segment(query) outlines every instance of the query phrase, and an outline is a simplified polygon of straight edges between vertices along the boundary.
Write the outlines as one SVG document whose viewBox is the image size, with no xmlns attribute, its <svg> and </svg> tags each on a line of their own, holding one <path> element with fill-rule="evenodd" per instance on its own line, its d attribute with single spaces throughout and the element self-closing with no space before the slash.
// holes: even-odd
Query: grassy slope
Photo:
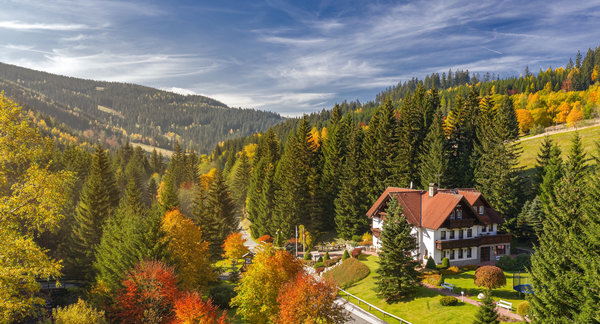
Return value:
<svg viewBox="0 0 600 324">
<path fill-rule="evenodd" d="M 368 277 L 346 289 L 350 293 L 386 311 L 414 324 L 425 323 L 468 323 L 472 322 L 477 311 L 477 307 L 472 305 L 459 303 L 459 306 L 448 307 L 440 306 L 439 299 L 440 294 L 432 290 L 425 288 L 419 288 L 415 296 L 409 300 L 389 305 L 383 301 L 376 297 L 375 289 L 374 272 L 378 267 L 378 257 L 362 255 L 361 260 L 370 268 L 371 273 Z M 387 317 L 384 320 L 390 323 L 398 323 L 398 321 Z M 382 318 L 380 313 L 372 312 Z M 363 304 L 360 307 L 367 309 Z"/>
</svg>

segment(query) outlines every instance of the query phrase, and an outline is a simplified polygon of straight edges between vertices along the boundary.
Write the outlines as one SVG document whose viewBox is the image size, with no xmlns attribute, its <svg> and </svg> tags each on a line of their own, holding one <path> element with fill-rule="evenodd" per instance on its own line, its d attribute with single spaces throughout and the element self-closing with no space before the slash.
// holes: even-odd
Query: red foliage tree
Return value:
<svg viewBox="0 0 600 324">
<path fill-rule="evenodd" d="M 273 239 L 272 237 L 268 235 L 265 235 L 260 237 L 256 240 L 260 243 L 270 243 L 274 240 Z"/>
<path fill-rule="evenodd" d="M 293 279 L 288 282 L 279 292 L 278 301 L 280 305 L 280 311 L 277 323 L 280 324 L 313 323 L 344 323 L 349 319 L 342 305 L 335 303 L 337 296 L 337 290 L 335 286 L 331 281 L 321 280 L 302 272 Z"/>
<path fill-rule="evenodd" d="M 202 299 L 201 295 L 196 292 L 187 292 L 180 297 L 175 303 L 174 311 L 176 319 L 171 323 L 176 324 L 186 324 L 190 323 L 199 324 L 224 324 L 231 323 L 227 316 L 227 312 L 225 310 L 219 317 L 219 311 L 217 306 L 212 304 L 211 300 L 204 302 Z"/>
<path fill-rule="evenodd" d="M 172 268 L 161 262 L 155 261 L 142 261 L 129 273 L 123 283 L 125 288 L 120 290 L 116 298 L 116 302 L 112 312 L 119 323 L 138 323 L 150 321 L 156 323 L 170 323 L 174 318 L 172 310 L 180 294 L 177 287 L 177 276 Z"/>
</svg>

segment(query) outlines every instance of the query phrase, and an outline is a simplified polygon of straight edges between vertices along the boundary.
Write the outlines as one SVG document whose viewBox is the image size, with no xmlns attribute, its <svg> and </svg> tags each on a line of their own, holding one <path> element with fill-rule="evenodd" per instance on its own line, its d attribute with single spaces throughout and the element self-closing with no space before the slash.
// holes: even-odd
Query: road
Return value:
<svg viewBox="0 0 600 324">
<path fill-rule="evenodd" d="M 246 230 L 242 230 L 241 232 L 242 234 L 242 238 L 246 240 L 244 244 L 245 246 L 249 248 L 249 250 L 254 252 L 255 250 L 255 248 L 258 244 L 254 241 L 252 239 L 250 235 Z"/>
<path fill-rule="evenodd" d="M 336 302 L 339 304 L 341 303 L 345 303 L 345 307 L 350 313 L 351 320 L 346 323 L 361 324 L 386 324 L 388 323 L 378 318 L 367 312 L 361 308 L 339 297 Z"/>
</svg>

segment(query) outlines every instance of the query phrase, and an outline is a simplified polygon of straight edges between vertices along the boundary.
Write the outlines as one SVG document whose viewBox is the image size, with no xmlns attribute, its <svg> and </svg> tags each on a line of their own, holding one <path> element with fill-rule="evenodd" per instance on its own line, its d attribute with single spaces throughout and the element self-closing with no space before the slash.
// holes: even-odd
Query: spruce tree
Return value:
<svg viewBox="0 0 600 324">
<path fill-rule="evenodd" d="M 203 238 L 210 243 L 211 259 L 220 259 L 222 252 L 222 245 L 229 234 L 239 231 L 239 220 L 236 216 L 236 206 L 230 194 L 221 170 L 217 170 L 215 174 L 211 185 L 207 193 L 205 207 L 204 216 L 208 221 L 208 223 L 216 221 L 218 225 L 216 235 L 209 237 L 208 234 Z M 203 222 L 200 221 L 201 229 Z"/>
<path fill-rule="evenodd" d="M 474 319 L 473 324 L 500 324 L 499 316 L 495 309 L 496 307 L 495 303 L 491 295 L 491 291 L 484 292 L 485 297 L 482 301 L 475 316 L 475 321 Z"/>
<path fill-rule="evenodd" d="M 537 242 L 537 237 L 542 234 L 543 226 L 544 212 L 540 201 L 538 197 L 537 197 L 532 200 L 525 203 L 517 219 L 517 227 L 519 234 L 520 240 L 531 240 Z"/>
<path fill-rule="evenodd" d="M 432 183 L 437 183 L 437 186 L 442 187 L 444 178 L 450 172 L 448 169 L 450 150 L 443 128 L 443 121 L 440 113 L 436 113 L 433 120 L 428 134 L 424 141 L 423 148 L 420 159 L 421 163 L 420 171 L 421 187 L 426 188 Z"/>
<path fill-rule="evenodd" d="M 551 138 L 547 134 L 543 140 L 540 146 L 540 151 L 537 155 L 535 169 L 535 173 L 533 176 L 533 184 L 536 189 L 536 191 L 539 195 L 539 186 L 542 184 L 545 173 L 546 166 L 547 166 L 553 154 L 555 145 Z"/>
<path fill-rule="evenodd" d="M 346 154 L 346 137 L 345 128 L 342 119 L 340 106 L 337 103 L 332 110 L 331 115 L 327 129 L 327 137 L 322 144 L 323 160 L 323 168 L 320 186 L 321 193 L 322 207 L 326 228 L 332 228 L 335 224 L 335 199 L 338 195 L 340 190 L 340 180 L 343 169 L 342 168 L 344 157 Z"/>
<path fill-rule="evenodd" d="M 242 213 L 245 217 L 245 209 L 247 194 L 250 182 L 251 176 L 252 167 L 245 151 L 242 151 L 239 161 L 240 161 L 235 174 L 233 184 L 233 197 L 237 204 L 242 207 Z"/>
<path fill-rule="evenodd" d="M 562 165 L 563 161 L 561 157 L 561 152 L 558 146 L 554 146 L 551 151 L 550 158 L 544 168 L 544 175 L 542 179 L 542 183 L 539 185 L 538 190 L 539 199 L 545 211 L 550 211 L 551 207 L 551 203 L 555 194 L 555 188 L 562 178 L 563 174 L 563 167 Z"/>
<path fill-rule="evenodd" d="M 177 193 L 176 188 L 174 188 L 174 184 L 172 179 L 172 175 L 168 172 L 163 178 L 164 183 L 163 186 L 160 198 L 160 201 L 164 212 L 168 211 L 175 207 L 178 207 L 180 203 Z"/>
<path fill-rule="evenodd" d="M 229 281 L 233 283 L 235 283 L 239 281 L 240 277 L 240 272 L 238 267 L 237 266 L 237 260 L 232 260 L 231 263 L 231 265 L 229 269 Z"/>
<path fill-rule="evenodd" d="M 231 171 L 236 161 L 236 152 L 235 154 L 234 150 L 229 150 L 228 153 L 227 161 L 225 166 L 224 173 L 225 177 L 227 177 Z"/>
<path fill-rule="evenodd" d="M 158 173 L 160 176 L 164 170 L 163 158 L 161 154 L 160 157 L 157 152 L 156 148 L 154 148 L 151 155 L 150 162 L 150 167 L 152 171 L 152 173 Z"/>
<path fill-rule="evenodd" d="M 447 187 L 471 188 L 474 184 L 475 170 L 479 160 L 475 148 L 477 145 L 477 121 L 479 114 L 479 110 L 480 98 L 472 87 L 465 101 L 461 95 L 458 96 L 452 109 L 446 119 L 446 131 L 450 138 L 450 144 L 453 149 L 450 162 L 450 168 L 455 171 L 454 179 L 451 180 L 451 184 Z M 451 179 L 446 178 L 446 183 Z"/>
<path fill-rule="evenodd" d="M 158 186 L 154 177 L 151 177 L 148 183 L 147 188 L 147 189 L 144 196 L 144 200 L 148 207 L 150 207 L 156 199 L 158 188 Z"/>
<path fill-rule="evenodd" d="M 220 221 L 209 212 L 207 205 L 207 192 L 202 185 L 197 185 L 195 188 L 195 198 L 193 201 L 193 208 L 192 212 L 194 224 L 201 227 L 203 241 L 212 242 L 209 246 L 210 258 L 211 262 L 215 262 L 221 259 L 222 252 L 219 245 L 217 245 L 220 240 Z"/>
<path fill-rule="evenodd" d="M 75 220 L 71 237 L 70 249 L 68 259 L 70 266 L 70 276 L 80 279 L 92 280 L 94 276 L 94 272 L 92 266 L 95 260 L 95 251 L 99 244 L 101 239 L 104 225 L 119 202 L 119 190 L 114 179 L 109 163 L 108 158 L 100 144 L 97 148 L 93 158 L 89 177 L 83 189 L 79 203 L 76 209 Z"/>
<path fill-rule="evenodd" d="M 418 246 L 416 237 L 410 234 L 414 226 L 407 221 L 403 214 L 402 208 L 394 196 L 388 202 L 387 214 L 381 234 L 381 246 L 379 267 L 376 271 L 375 281 L 377 294 L 378 297 L 384 299 L 389 303 L 397 301 L 415 292 L 418 285 L 420 274 L 416 269 L 420 264 L 413 256 L 417 253 Z"/>
<path fill-rule="evenodd" d="M 343 165 L 340 182 L 340 190 L 338 195 L 335 200 L 335 213 L 336 231 L 339 237 L 349 240 L 354 236 L 365 232 L 369 227 L 368 220 L 365 215 L 368 208 L 368 204 L 363 193 L 363 169 L 361 162 L 363 157 L 362 150 L 363 131 L 353 123 L 351 115 L 348 115 L 348 127 L 350 130 L 350 136 L 347 150 L 347 154 Z"/>
</svg>

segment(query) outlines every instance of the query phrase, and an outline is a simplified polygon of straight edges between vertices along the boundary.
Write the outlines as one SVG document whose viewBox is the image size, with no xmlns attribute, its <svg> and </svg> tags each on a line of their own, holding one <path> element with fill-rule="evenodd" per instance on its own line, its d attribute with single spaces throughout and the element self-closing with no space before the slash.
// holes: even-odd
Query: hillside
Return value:
<svg viewBox="0 0 600 324">
<path fill-rule="evenodd" d="M 133 84 L 88 80 L 62 76 L 0 63 L 0 90 L 19 101 L 61 121 L 76 131 L 85 132 L 86 136 L 101 139 L 127 140 L 168 149 L 172 148 L 175 139 L 181 141 L 184 147 L 192 148 L 202 153 L 209 153 L 219 142 L 264 131 L 269 127 L 285 120 L 280 114 L 252 109 L 230 108 L 218 101 L 207 97 L 196 95 L 185 96 L 170 92 Z"/>
</svg>

